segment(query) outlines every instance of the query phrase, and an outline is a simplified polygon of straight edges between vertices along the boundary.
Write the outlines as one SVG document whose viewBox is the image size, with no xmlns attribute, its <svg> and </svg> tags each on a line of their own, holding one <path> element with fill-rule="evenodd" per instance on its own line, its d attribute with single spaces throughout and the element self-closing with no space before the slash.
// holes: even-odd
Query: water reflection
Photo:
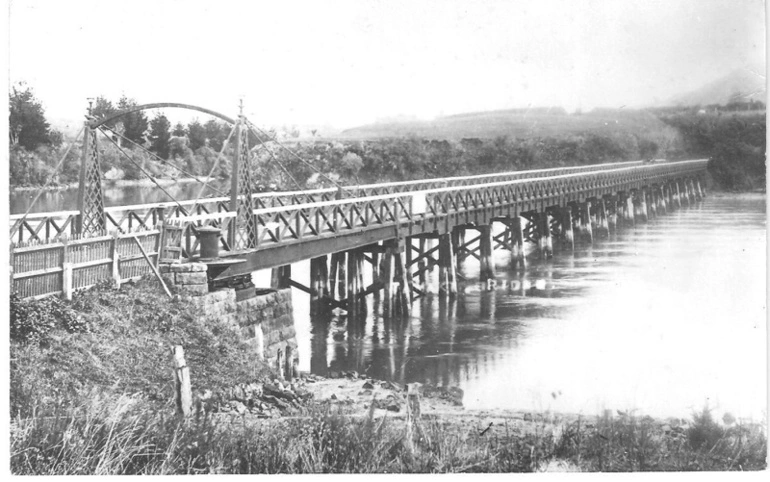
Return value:
<svg viewBox="0 0 770 482">
<path fill-rule="evenodd" d="M 414 302 L 411 320 L 384 319 L 379 302 L 370 297 L 368 318 L 354 321 L 339 312 L 305 318 L 294 309 L 300 332 L 307 323 L 309 338 L 300 341 L 306 370 L 321 374 L 350 370 L 400 382 L 418 381 L 459 386 L 465 390 L 465 404 L 471 408 L 502 408 L 599 413 L 605 408 L 634 409 L 654 415 L 686 416 L 706 403 L 716 410 L 760 418 L 765 407 L 765 198 L 732 198 L 718 197 L 595 242 L 594 246 L 578 245 L 574 255 L 559 251 L 554 258 L 543 262 L 532 257 L 525 272 L 510 272 L 507 253 L 499 252 L 497 286 L 489 290 L 478 282 L 478 265 L 472 258 L 463 263 L 461 271 L 467 283 L 456 301 L 430 295 Z M 295 305 L 304 303 L 303 296 L 295 291 Z"/>
</svg>

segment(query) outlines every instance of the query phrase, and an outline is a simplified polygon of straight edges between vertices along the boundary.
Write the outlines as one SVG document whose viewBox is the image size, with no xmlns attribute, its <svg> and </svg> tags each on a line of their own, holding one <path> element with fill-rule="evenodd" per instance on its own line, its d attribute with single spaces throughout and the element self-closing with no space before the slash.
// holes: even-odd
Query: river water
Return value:
<svg viewBox="0 0 770 482">
<path fill-rule="evenodd" d="M 525 272 L 512 272 L 505 252 L 497 252 L 498 287 L 490 290 L 478 285 L 478 262 L 472 258 L 460 265 L 461 273 L 469 282 L 457 300 L 443 304 L 436 295 L 415 302 L 411 320 L 396 323 L 382 318 L 380 307 L 369 297 L 369 318 L 349 323 L 345 315 L 310 316 L 308 295 L 296 289 L 293 294 L 300 355 L 300 369 L 326 375 L 329 371 L 356 370 L 380 379 L 460 386 L 465 392 L 464 403 L 467 408 L 502 408 L 518 410 L 600 413 L 605 409 L 635 410 L 649 415 L 686 417 L 707 405 L 719 416 L 725 411 L 739 417 L 764 418 L 766 403 L 766 213 L 764 196 L 712 196 L 696 206 L 676 211 L 592 244 L 578 244 L 574 253 L 560 252 L 550 261 L 539 261 L 531 256 Z M 106 205 L 142 204 L 167 200 L 157 187 L 105 188 Z M 75 209 L 76 189 L 45 193 L 32 212 Z M 11 193 L 11 213 L 25 212 L 35 191 Z M 180 184 L 168 187 L 180 199 L 197 198 L 198 184 Z M 295 264 L 293 274 L 303 285 L 309 282 L 309 262 Z M 259 273 L 255 278 L 259 284 L 269 283 L 269 273 Z"/>
<path fill-rule="evenodd" d="M 353 370 L 381 379 L 460 386 L 465 392 L 464 405 L 473 409 L 503 409 L 598 414 L 605 410 L 632 410 L 641 415 L 687 417 L 707 405 L 718 418 L 725 413 L 760 420 L 766 418 L 766 213 L 764 196 L 715 196 L 693 207 L 684 208 L 590 245 L 578 244 L 574 253 L 560 252 L 549 262 L 531 258 L 525 272 L 510 271 L 506 252 L 497 252 L 497 288 L 478 285 L 478 262 L 472 257 L 461 265 L 461 273 L 468 281 L 463 294 L 452 303 L 442 303 L 436 295 L 415 302 L 411 320 L 399 323 L 383 319 L 380 307 L 369 297 L 368 319 L 354 322 L 339 314 L 310 317 L 308 295 L 293 290 L 301 369 L 324 375 L 330 371 Z M 307 263 L 297 263 L 292 272 L 301 282 L 308 283 Z"/>
<path fill-rule="evenodd" d="M 115 186 L 105 182 L 103 189 L 104 202 L 106 207 L 126 205 L 136 205 L 165 202 L 170 204 L 174 201 L 154 185 L 146 186 Z M 35 203 L 30 211 L 32 213 L 77 210 L 77 189 L 46 190 Z M 12 190 L 9 197 L 10 209 L 10 214 L 23 214 L 29 207 L 37 194 L 37 190 Z M 174 183 L 163 187 L 175 199 L 183 200 L 197 199 L 201 184 L 197 182 Z M 225 194 L 219 193 L 210 188 L 206 189 L 203 197 L 229 197 L 228 181 L 214 180 L 209 184 Z"/>
</svg>

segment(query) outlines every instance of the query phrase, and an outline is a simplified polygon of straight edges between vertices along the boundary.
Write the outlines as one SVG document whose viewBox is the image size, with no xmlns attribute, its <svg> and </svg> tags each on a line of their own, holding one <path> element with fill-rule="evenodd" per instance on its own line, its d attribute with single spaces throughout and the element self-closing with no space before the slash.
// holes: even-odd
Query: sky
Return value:
<svg viewBox="0 0 770 482">
<path fill-rule="evenodd" d="M 9 81 L 30 84 L 52 118 L 80 119 L 87 106 L 87 98 L 101 95 L 116 101 L 123 93 L 141 103 L 178 102 L 198 105 L 234 116 L 242 97 L 248 118 L 262 125 L 326 124 L 342 129 L 400 115 L 426 118 L 463 112 L 533 106 L 563 106 L 569 110 L 602 107 L 640 107 L 660 103 L 740 68 L 750 68 L 765 76 L 765 12 L 763 0 L 492 0 L 324 1 L 133 0 L 129 2 L 78 0 L 9 0 Z"/>
</svg>

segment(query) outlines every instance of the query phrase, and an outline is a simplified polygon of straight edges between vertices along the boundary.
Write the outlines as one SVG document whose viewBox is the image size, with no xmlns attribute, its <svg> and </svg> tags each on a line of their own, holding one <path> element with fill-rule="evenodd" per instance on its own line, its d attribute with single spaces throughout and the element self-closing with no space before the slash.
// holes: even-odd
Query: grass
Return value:
<svg viewBox="0 0 770 482">
<path fill-rule="evenodd" d="M 434 418 L 420 420 L 410 433 L 404 419 L 375 418 L 373 410 L 365 417 L 349 417 L 320 404 L 306 409 L 305 416 L 291 419 L 261 420 L 227 416 L 183 420 L 166 411 L 146 411 L 137 399 L 123 395 L 95 399 L 77 409 L 50 417 L 34 415 L 27 418 L 16 417 L 11 424 L 11 469 L 14 474 L 50 475 L 55 474 L 149 474 L 352 473 L 534 472 L 539 471 L 660 471 L 765 470 L 767 446 L 764 430 L 757 425 L 721 428 L 717 437 L 699 439 L 692 434 L 710 428 L 714 421 L 696 417 L 689 430 L 671 430 L 649 418 L 629 416 L 582 419 L 553 426 L 543 421 L 525 429 L 515 419 L 483 434 L 457 420 Z"/>
<path fill-rule="evenodd" d="M 155 280 L 147 279 L 117 290 L 104 286 L 80 294 L 63 309 L 60 302 L 54 304 L 62 314 L 74 309 L 81 319 L 77 325 L 87 326 L 89 330 L 72 332 L 64 326 L 54 326 L 41 312 L 40 306 L 47 306 L 46 302 L 11 303 L 16 312 L 23 312 L 35 318 L 24 323 L 27 334 L 32 326 L 34 335 L 12 340 L 10 347 L 11 365 L 10 390 L 11 416 L 29 417 L 34 409 L 41 415 L 51 415 L 63 407 L 76 407 L 92 397 L 93 392 L 112 394 L 140 394 L 147 403 L 163 406 L 172 398 L 174 380 L 169 376 L 171 364 L 170 348 L 178 344 L 184 346 L 186 360 L 193 374 L 193 390 L 210 390 L 215 393 L 237 385 L 259 380 L 269 375 L 269 371 L 244 342 L 239 329 L 221 320 L 196 317 L 188 307 L 183 297 L 173 301 L 164 296 Z"/>
</svg>

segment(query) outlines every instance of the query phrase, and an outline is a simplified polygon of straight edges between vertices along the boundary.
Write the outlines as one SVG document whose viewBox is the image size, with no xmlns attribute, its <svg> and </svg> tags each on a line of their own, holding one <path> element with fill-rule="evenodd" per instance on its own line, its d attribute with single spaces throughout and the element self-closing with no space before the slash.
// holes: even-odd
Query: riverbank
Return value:
<svg viewBox="0 0 770 482">
<path fill-rule="evenodd" d="M 713 419 L 707 410 L 689 420 L 653 418 L 615 411 L 598 416 L 494 410 L 465 410 L 462 391 L 452 387 L 417 386 L 421 416 L 408 416 L 406 387 L 353 372 L 335 373 L 333 379 L 307 375 L 290 382 L 279 380 L 242 339 L 241 331 L 218 318 L 199 318 L 183 292 L 172 300 L 165 298 L 154 280 L 146 279 L 117 291 L 106 285 L 78 294 L 70 303 L 53 298 L 34 302 L 11 301 L 11 466 L 13 474 L 141 474 L 382 472 L 473 472 L 707 470 L 758 470 L 766 468 L 766 430 L 762 424 Z M 185 420 L 176 415 L 169 347 L 183 344 L 196 399 L 196 414 Z"/>
<path fill-rule="evenodd" d="M 285 387 L 269 382 L 265 385 L 276 400 L 309 390 L 304 402 L 296 403 L 291 414 L 265 418 L 232 411 L 203 413 L 186 420 L 173 417 L 168 406 L 163 411 L 148 411 L 140 396 L 94 397 L 90 402 L 53 417 L 18 418 L 11 421 L 11 466 L 14 474 L 153 474 L 343 473 L 591 472 L 674 471 L 749 471 L 766 469 L 767 444 L 764 427 L 756 424 L 720 426 L 705 411 L 691 421 L 655 419 L 617 412 L 595 417 L 549 414 L 519 414 L 496 411 L 466 411 L 438 391 L 420 397 L 420 416 L 406 415 L 404 388 L 384 382 L 361 378 L 323 379 L 307 377 Z"/>
</svg>

